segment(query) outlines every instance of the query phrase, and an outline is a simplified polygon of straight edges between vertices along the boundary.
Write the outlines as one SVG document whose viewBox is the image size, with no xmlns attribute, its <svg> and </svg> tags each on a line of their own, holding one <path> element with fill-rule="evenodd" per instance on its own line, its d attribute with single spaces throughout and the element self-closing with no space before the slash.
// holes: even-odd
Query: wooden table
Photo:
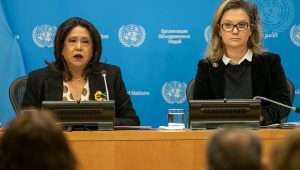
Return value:
<svg viewBox="0 0 300 170">
<path fill-rule="evenodd" d="M 162 131 L 154 130 L 132 131 L 127 130 L 127 131 L 84 131 L 67 132 L 65 133 L 70 142 L 72 148 L 80 163 L 80 169 L 87 170 L 186 170 L 199 170 L 206 169 L 205 150 L 208 139 L 214 131 L 212 130 L 205 130 L 193 131 L 189 130 L 175 131 Z M 272 145 L 286 137 L 290 130 L 278 129 L 264 129 L 255 131 L 262 140 L 263 142 L 263 153 L 265 159 L 267 156 L 270 152 Z"/>
</svg>

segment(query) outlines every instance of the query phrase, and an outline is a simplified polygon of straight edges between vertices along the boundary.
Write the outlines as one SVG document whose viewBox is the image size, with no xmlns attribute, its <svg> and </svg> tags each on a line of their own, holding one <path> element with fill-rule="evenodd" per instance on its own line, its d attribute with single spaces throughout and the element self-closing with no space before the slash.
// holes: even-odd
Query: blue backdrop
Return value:
<svg viewBox="0 0 300 170">
<path fill-rule="evenodd" d="M 0 102 L 0 121 L 4 123 L 15 116 L 9 104 L 7 88 L 12 79 L 18 76 L 44 66 L 44 60 L 53 61 L 53 40 L 57 26 L 66 19 L 73 16 L 80 16 L 92 22 L 102 34 L 103 42 L 103 54 L 102 61 L 120 66 L 122 70 L 124 80 L 137 112 L 141 119 L 142 125 L 151 125 L 155 127 L 167 124 L 167 108 L 187 108 L 185 89 L 188 82 L 194 77 L 198 60 L 202 58 L 206 48 L 207 40 L 210 36 L 210 25 L 213 14 L 221 0 L 189 0 L 185 1 L 177 0 L 168 0 L 160 1 L 146 0 L 142 1 L 138 0 L 111 0 L 107 1 L 89 0 L 82 1 L 76 0 L 42 0 L 0 0 L 0 40 L 1 48 L 0 53 L 1 59 L 0 68 L 4 81 L 1 81 L 0 91 L 4 97 Z M 269 50 L 280 54 L 288 78 L 294 82 L 296 89 L 295 105 L 300 105 L 299 96 L 300 79 L 297 74 L 300 57 L 300 11 L 295 7 L 300 6 L 300 0 L 250 0 L 258 5 L 262 17 L 264 33 L 264 46 Z M 289 118 L 290 121 L 300 121 L 299 115 L 292 113 Z M 13 39 L 15 44 L 7 46 Z M 4 26 L 7 30 L 2 32 Z"/>
</svg>

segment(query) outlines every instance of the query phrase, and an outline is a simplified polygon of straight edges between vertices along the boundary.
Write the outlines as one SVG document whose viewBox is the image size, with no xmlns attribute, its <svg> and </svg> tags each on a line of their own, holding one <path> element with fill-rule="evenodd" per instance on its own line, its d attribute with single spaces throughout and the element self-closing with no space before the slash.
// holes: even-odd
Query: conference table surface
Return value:
<svg viewBox="0 0 300 170">
<path fill-rule="evenodd" d="M 79 170 L 89 170 L 160 170 L 199 170 L 206 169 L 206 145 L 210 136 L 216 131 L 214 130 L 191 130 L 187 129 L 185 130 L 126 130 L 104 131 L 81 131 L 65 132 L 66 135 L 79 162 Z M 261 129 L 257 130 L 252 130 L 262 139 L 263 149 L 263 159 L 268 162 L 272 146 L 286 137 L 291 130 L 289 129 Z"/>
</svg>

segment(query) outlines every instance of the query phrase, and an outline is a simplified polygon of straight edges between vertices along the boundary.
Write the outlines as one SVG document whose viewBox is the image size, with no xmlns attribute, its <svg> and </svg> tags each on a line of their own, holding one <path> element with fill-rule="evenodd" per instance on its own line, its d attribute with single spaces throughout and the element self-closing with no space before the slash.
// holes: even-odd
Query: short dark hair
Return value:
<svg viewBox="0 0 300 170">
<path fill-rule="evenodd" d="M 88 21 L 82 18 L 78 17 L 72 17 L 63 22 L 58 28 L 56 32 L 54 43 L 54 50 L 55 60 L 54 65 L 50 65 L 50 67 L 63 73 L 65 77 L 63 77 L 67 80 L 71 80 L 72 76 L 66 63 L 62 55 L 62 51 L 64 47 L 64 42 L 66 38 L 70 32 L 74 27 L 79 26 L 86 28 L 90 34 L 93 44 L 93 55 L 84 73 L 85 75 L 83 76 L 85 76 L 91 73 L 94 68 L 98 65 L 102 52 L 102 46 L 101 37 L 95 26 Z"/>
<path fill-rule="evenodd" d="M 37 170 L 41 169 L 46 170 L 73 170 L 77 169 L 77 162 L 60 127 L 56 125 L 56 122 L 51 113 L 46 111 L 37 110 L 33 110 L 19 115 L 13 120 L 9 124 L 1 138 L 0 145 L 0 169 L 7 170 Z"/>
<path fill-rule="evenodd" d="M 261 144 L 259 139 L 255 135 L 250 132 L 246 130 L 238 129 L 223 129 L 218 131 L 213 135 L 209 141 L 207 149 L 207 158 L 209 170 L 259 170 L 261 167 Z"/>
</svg>

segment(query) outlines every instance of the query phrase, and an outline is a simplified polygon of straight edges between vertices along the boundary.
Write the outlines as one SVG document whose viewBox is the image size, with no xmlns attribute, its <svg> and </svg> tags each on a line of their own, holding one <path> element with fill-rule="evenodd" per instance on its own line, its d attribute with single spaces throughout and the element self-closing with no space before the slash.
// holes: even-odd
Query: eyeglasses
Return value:
<svg viewBox="0 0 300 170">
<path fill-rule="evenodd" d="M 247 22 L 241 22 L 237 24 L 227 23 L 225 23 L 221 24 L 221 27 L 224 31 L 229 32 L 233 32 L 234 28 L 235 28 L 239 31 L 244 31 L 248 29 L 249 25 L 249 23 Z"/>
</svg>

